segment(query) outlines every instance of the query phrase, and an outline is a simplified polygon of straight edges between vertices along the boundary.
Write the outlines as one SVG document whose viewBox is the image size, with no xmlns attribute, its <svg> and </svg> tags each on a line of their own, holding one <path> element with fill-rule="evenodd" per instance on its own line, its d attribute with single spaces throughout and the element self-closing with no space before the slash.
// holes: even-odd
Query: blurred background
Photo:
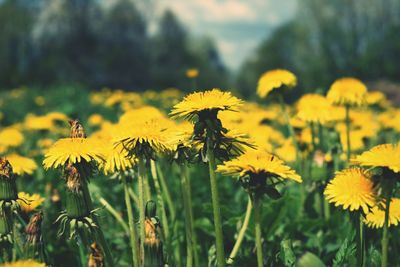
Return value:
<svg viewBox="0 0 400 267">
<path fill-rule="evenodd" d="M 326 90 L 334 79 L 343 76 L 354 76 L 366 82 L 370 89 L 384 90 L 392 100 L 398 96 L 400 75 L 400 0 L 287 0 L 283 1 L 263 0 L 39 0 L 0 0 L 0 89 L 8 89 L 23 86 L 41 88 L 56 88 L 60 85 L 71 85 L 89 89 L 109 88 L 142 91 L 147 89 L 158 90 L 173 87 L 186 91 L 193 90 L 191 82 L 184 74 L 188 68 L 198 68 L 197 86 L 200 90 L 215 87 L 233 90 L 244 97 L 253 96 L 259 75 L 268 69 L 286 68 L 296 73 L 299 79 L 299 91 Z"/>
</svg>

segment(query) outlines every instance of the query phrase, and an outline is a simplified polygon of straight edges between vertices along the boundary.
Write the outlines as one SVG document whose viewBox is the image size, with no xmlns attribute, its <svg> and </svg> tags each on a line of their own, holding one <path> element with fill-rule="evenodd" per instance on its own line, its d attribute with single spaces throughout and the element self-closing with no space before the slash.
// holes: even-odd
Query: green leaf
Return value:
<svg viewBox="0 0 400 267">
<path fill-rule="evenodd" d="M 281 243 L 280 257 L 285 267 L 293 267 L 296 261 L 296 258 L 294 253 L 292 249 L 292 244 L 290 239 L 286 240 L 283 240 Z"/>
<path fill-rule="evenodd" d="M 356 247 L 355 243 L 353 242 L 354 236 L 349 240 L 347 237 L 343 242 L 335 256 L 332 267 L 337 267 L 344 266 L 345 264 L 352 255 L 354 255 L 354 254 Z"/>
<path fill-rule="evenodd" d="M 320 258 L 314 254 L 310 252 L 307 252 L 298 260 L 297 267 L 326 267 L 326 265 L 322 262 Z"/>
</svg>

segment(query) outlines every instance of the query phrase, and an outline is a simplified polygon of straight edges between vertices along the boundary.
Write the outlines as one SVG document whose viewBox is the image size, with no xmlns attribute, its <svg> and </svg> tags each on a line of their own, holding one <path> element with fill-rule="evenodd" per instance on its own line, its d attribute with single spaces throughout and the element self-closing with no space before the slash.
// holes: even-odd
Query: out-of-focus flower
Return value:
<svg viewBox="0 0 400 267">
<path fill-rule="evenodd" d="M 368 105 L 373 106 L 375 105 L 380 107 L 382 108 L 386 108 L 390 106 L 390 102 L 387 99 L 384 93 L 380 91 L 371 91 L 373 92 L 368 92 L 366 97 L 366 101 Z"/>
<path fill-rule="evenodd" d="M 295 75 L 291 72 L 287 70 L 281 69 L 275 69 L 277 70 L 273 70 L 265 72 L 260 78 L 258 82 L 257 93 L 261 98 L 265 98 L 272 90 L 277 89 L 283 86 L 285 86 L 289 88 L 291 88 L 297 85 L 297 79 Z"/>
<path fill-rule="evenodd" d="M 198 69 L 194 68 L 190 68 L 192 69 L 188 69 L 186 72 L 186 77 L 191 78 L 196 78 L 199 74 L 199 73 Z"/>
<path fill-rule="evenodd" d="M 19 155 L 14 153 L 6 156 L 7 159 L 10 163 L 13 168 L 14 173 L 18 175 L 22 175 L 27 174 L 31 175 L 37 168 L 37 165 L 35 161 L 29 158 L 25 157 Z"/>
<path fill-rule="evenodd" d="M 337 206 L 341 206 L 345 209 L 349 209 L 351 211 L 363 210 L 365 214 L 368 213 L 371 207 L 375 206 L 375 198 L 374 185 L 370 174 L 366 171 L 359 168 L 349 168 L 336 173 L 334 178 L 330 181 L 325 190 L 324 194 L 329 203 L 333 203 Z"/>
<path fill-rule="evenodd" d="M 7 263 L 0 265 L 0 267 L 43 267 L 47 266 L 43 263 L 40 263 L 30 259 L 28 260 L 22 260 L 10 263 Z"/>
<path fill-rule="evenodd" d="M 385 167 L 397 173 L 400 172 L 400 146 L 397 144 L 383 144 L 374 147 L 358 156 L 352 161 L 360 166 L 377 167 Z"/>
<path fill-rule="evenodd" d="M 366 216 L 365 223 L 368 227 L 375 228 L 382 228 L 384 224 L 385 218 L 385 207 L 386 207 L 385 203 L 380 203 L 380 205 L 376 205 Z M 400 199 L 398 198 L 393 198 L 390 203 L 389 212 L 389 219 L 388 226 L 392 225 L 397 226 L 400 220 Z"/>
<path fill-rule="evenodd" d="M 92 126 L 97 126 L 101 124 L 104 120 L 104 118 L 99 114 L 92 114 L 88 119 L 88 124 Z"/>
<path fill-rule="evenodd" d="M 34 194 L 30 195 L 30 194 L 23 192 L 19 192 L 18 195 L 18 200 L 17 200 L 23 212 L 28 213 L 35 210 L 38 207 L 43 203 L 45 199 L 43 198 L 38 194 Z"/>
<path fill-rule="evenodd" d="M 34 101 L 36 105 L 40 106 L 44 106 L 46 103 L 46 101 L 44 97 L 42 96 L 38 96 L 34 98 Z"/>
<path fill-rule="evenodd" d="M 329 101 L 323 96 L 316 94 L 307 94 L 302 96 L 300 100 L 298 101 L 297 106 L 298 114 L 297 112 L 297 117 L 306 122 L 311 123 L 318 123 L 325 124 L 325 123 L 333 120 L 334 118 L 331 111 L 332 107 Z"/>
<path fill-rule="evenodd" d="M 332 103 L 339 105 L 360 106 L 366 102 L 367 88 L 360 80 L 354 78 L 348 77 L 344 77 L 346 78 L 341 78 L 336 80 L 331 86 L 328 92 L 327 97 Z"/>
<path fill-rule="evenodd" d="M 296 149 L 293 143 L 292 139 L 287 139 L 283 144 L 283 145 L 275 149 L 275 153 L 282 159 L 287 162 L 292 162 L 296 161 Z"/>
<path fill-rule="evenodd" d="M 0 146 L 2 145 L 6 147 L 17 147 L 21 145 L 24 141 L 24 136 L 21 131 L 13 127 L 8 127 L 1 130 L 0 131 Z"/>
</svg>

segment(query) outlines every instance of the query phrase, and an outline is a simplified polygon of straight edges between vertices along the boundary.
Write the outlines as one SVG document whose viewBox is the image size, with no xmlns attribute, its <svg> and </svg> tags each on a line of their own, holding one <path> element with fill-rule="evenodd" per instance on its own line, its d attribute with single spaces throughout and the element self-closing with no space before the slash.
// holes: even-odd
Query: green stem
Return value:
<svg viewBox="0 0 400 267">
<path fill-rule="evenodd" d="M 137 245 L 137 241 L 135 225 L 131 201 L 131 199 L 129 195 L 129 185 L 126 177 L 123 174 L 122 179 L 124 186 L 125 203 L 126 205 L 128 216 L 129 231 L 130 235 L 130 239 L 132 254 L 133 266 L 135 267 L 139 267 L 139 250 Z"/>
<path fill-rule="evenodd" d="M 175 205 L 173 203 L 169 189 L 162 171 L 160 166 L 158 165 L 156 165 L 156 169 L 159 176 L 163 195 L 167 203 L 168 209 L 170 212 L 171 216 L 171 220 L 174 221 L 176 217 Z"/>
<path fill-rule="evenodd" d="M 257 259 L 258 267 L 263 267 L 263 253 L 262 248 L 261 231 L 261 227 L 260 223 L 261 219 L 260 216 L 261 204 L 260 200 L 258 196 L 254 196 L 254 210 L 255 230 L 256 245 L 257 255 Z"/>
<path fill-rule="evenodd" d="M 127 224 L 124 221 L 120 214 L 113 208 L 109 202 L 102 197 L 98 197 L 99 202 L 103 205 L 108 212 L 117 220 L 123 229 L 127 234 L 129 233 L 129 229 Z"/>
<path fill-rule="evenodd" d="M 246 211 L 244 220 L 242 226 L 240 230 L 234 246 L 228 258 L 227 263 L 229 265 L 233 264 L 235 258 L 238 252 L 244 238 L 245 233 L 248 227 L 251 215 L 252 210 L 252 206 L 250 197 L 249 197 Z"/>
<path fill-rule="evenodd" d="M 217 264 L 218 267 L 223 267 L 225 264 L 225 257 L 222 227 L 221 216 L 219 198 L 218 187 L 216 178 L 215 167 L 216 169 L 215 157 L 213 151 L 213 147 L 210 141 L 207 144 L 207 154 L 209 165 L 209 170 L 211 190 L 212 201 L 214 221 L 215 231 L 216 244 Z"/>
<path fill-rule="evenodd" d="M 80 240 L 79 240 L 76 245 L 78 246 L 80 262 L 81 262 L 81 266 L 83 267 L 87 266 L 87 260 L 85 254 L 83 242 Z"/>
<path fill-rule="evenodd" d="M 104 234 L 98 220 L 96 215 L 93 215 L 92 218 L 95 223 L 98 227 L 96 228 L 96 232 L 98 237 L 98 241 L 103 250 L 105 255 L 105 259 L 109 267 L 113 267 L 114 265 L 113 258 L 110 250 L 108 244 L 105 239 Z M 91 199 L 88 187 L 88 183 L 84 180 L 82 183 L 82 191 L 89 209 L 91 210 L 95 209 L 93 207 L 92 199 Z"/>
<path fill-rule="evenodd" d="M 385 198 L 386 205 L 385 210 L 385 216 L 383 230 L 383 234 L 381 243 L 382 245 L 382 250 L 381 267 L 387 267 L 388 265 L 388 248 L 389 238 L 388 233 L 389 219 L 389 215 L 391 196 L 391 191 L 389 190 L 388 189 Z"/>
<path fill-rule="evenodd" d="M 161 190 L 156 169 L 156 164 L 154 160 L 150 161 L 151 172 L 154 184 L 154 186 L 156 190 L 158 205 L 160 207 L 161 215 L 162 227 L 165 240 L 168 240 L 169 236 L 169 225 L 166 214 L 165 209 L 164 201 L 163 199 Z"/>
<path fill-rule="evenodd" d="M 189 169 L 187 165 L 186 165 L 184 169 L 186 177 L 187 184 L 188 200 L 190 216 L 192 222 L 191 225 L 192 238 L 194 259 L 194 265 L 195 267 L 199 266 L 199 256 L 197 250 L 197 236 L 195 231 L 194 222 L 193 207 L 192 202 L 191 185 Z"/>
<path fill-rule="evenodd" d="M 364 245 L 365 245 L 364 241 L 364 237 L 363 220 L 362 213 L 358 214 L 356 214 L 356 228 L 357 256 L 357 267 L 363 267 L 365 259 L 364 258 Z"/>
<path fill-rule="evenodd" d="M 144 158 L 140 158 L 139 161 L 138 171 L 139 171 L 138 179 L 139 199 L 139 217 L 140 239 L 140 248 L 141 262 L 144 263 L 145 256 L 144 253 L 145 227 L 144 229 L 145 221 L 145 195 L 144 182 L 146 169 L 145 164 Z"/>
<path fill-rule="evenodd" d="M 128 191 L 130 196 L 135 203 L 136 206 L 139 206 L 139 200 L 138 196 L 137 196 L 132 188 L 131 189 L 130 187 Z"/>
<path fill-rule="evenodd" d="M 193 230 L 194 230 L 193 225 L 193 219 L 191 211 L 190 200 L 190 188 L 188 182 L 188 176 L 187 169 L 186 165 L 181 165 L 181 186 L 183 202 L 185 218 L 186 244 L 187 242 L 187 256 L 186 267 L 193 267 L 193 256 L 195 249 L 193 239 L 194 235 Z"/>
<path fill-rule="evenodd" d="M 350 109 L 349 105 L 346 105 L 345 109 L 346 111 L 345 120 L 346 126 L 346 130 L 347 148 L 347 160 L 348 164 L 350 162 L 351 152 L 350 134 L 350 117 L 349 115 Z"/>
</svg>

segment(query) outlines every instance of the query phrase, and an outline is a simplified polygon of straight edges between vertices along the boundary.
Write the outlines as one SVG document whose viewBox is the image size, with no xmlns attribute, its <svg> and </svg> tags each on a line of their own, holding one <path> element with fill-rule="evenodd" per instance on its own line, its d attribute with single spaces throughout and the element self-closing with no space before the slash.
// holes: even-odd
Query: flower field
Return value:
<svg viewBox="0 0 400 267">
<path fill-rule="evenodd" d="M 44 91 L 22 87 L 0 93 L 0 266 L 87 266 L 182 267 L 223 266 L 334 267 L 349 266 L 400 266 L 399 247 L 400 196 L 398 190 L 400 174 L 400 111 L 381 91 L 372 91 L 360 80 L 350 77 L 337 78 L 325 92 L 306 93 L 292 101 L 299 77 L 287 70 L 277 69 L 264 72 L 249 101 L 226 89 L 206 88 L 187 93 L 171 88 L 159 92 L 151 91 L 138 92 L 106 89 L 95 91 L 83 91 L 73 87 Z M 198 71 L 194 69 L 187 71 L 187 77 L 195 86 Z"/>
</svg>

